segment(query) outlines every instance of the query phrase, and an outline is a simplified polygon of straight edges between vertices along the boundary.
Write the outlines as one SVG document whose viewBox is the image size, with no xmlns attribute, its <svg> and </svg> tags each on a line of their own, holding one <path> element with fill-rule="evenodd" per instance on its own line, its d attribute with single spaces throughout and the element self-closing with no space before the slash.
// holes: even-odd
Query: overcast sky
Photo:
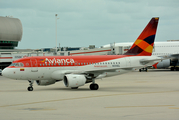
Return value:
<svg viewBox="0 0 179 120">
<path fill-rule="evenodd" d="M 0 0 L 0 16 L 6 16 L 10 15 L 21 20 L 23 28 L 23 34 L 22 39 L 17 48 L 20 49 L 24 49 L 49 48 L 56 47 L 55 14 L 58 14 L 59 19 L 57 21 L 57 40 L 61 47 L 67 46 L 70 47 L 87 47 L 90 45 L 94 45 L 97 47 L 107 44 L 117 42 L 134 42 L 139 35 L 152 17 L 160 17 L 155 41 L 159 41 L 174 40 L 179 39 L 179 0 Z"/>
</svg>

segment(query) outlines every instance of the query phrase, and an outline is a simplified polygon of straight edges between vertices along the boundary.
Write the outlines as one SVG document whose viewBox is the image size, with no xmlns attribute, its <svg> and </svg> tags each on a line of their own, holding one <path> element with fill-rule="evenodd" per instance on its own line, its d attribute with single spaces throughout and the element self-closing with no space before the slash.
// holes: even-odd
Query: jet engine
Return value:
<svg viewBox="0 0 179 120">
<path fill-rule="evenodd" d="M 55 84 L 56 80 L 36 80 L 36 83 L 40 86 L 45 86 L 53 84 Z"/>
<path fill-rule="evenodd" d="M 163 68 L 168 68 L 170 66 L 171 62 L 171 60 L 169 59 L 165 59 L 167 60 L 163 60 L 157 64 L 157 68 L 160 68 L 158 69 Z"/>
<path fill-rule="evenodd" d="M 75 87 L 83 86 L 86 82 L 87 81 L 85 76 L 83 75 L 72 74 L 68 74 L 64 76 L 64 83 L 66 87 L 77 88 Z"/>
</svg>

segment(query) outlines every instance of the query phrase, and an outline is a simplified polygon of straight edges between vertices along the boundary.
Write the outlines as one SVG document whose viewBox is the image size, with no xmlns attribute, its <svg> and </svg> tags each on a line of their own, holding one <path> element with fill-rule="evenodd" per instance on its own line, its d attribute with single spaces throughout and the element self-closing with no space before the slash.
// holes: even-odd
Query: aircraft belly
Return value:
<svg viewBox="0 0 179 120">
<path fill-rule="evenodd" d="M 116 72 L 108 72 L 106 73 L 106 77 L 109 77 L 122 74 L 127 73 L 132 71 L 134 69 L 125 69 L 127 70 L 123 69 L 118 69 L 120 70 L 116 70 Z"/>
</svg>

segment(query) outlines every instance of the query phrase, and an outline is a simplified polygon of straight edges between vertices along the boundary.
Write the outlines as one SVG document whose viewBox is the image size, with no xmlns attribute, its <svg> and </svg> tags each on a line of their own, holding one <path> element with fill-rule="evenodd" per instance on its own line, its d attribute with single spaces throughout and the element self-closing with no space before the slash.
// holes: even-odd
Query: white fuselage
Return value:
<svg viewBox="0 0 179 120">
<path fill-rule="evenodd" d="M 3 75 L 9 78 L 20 80 L 62 80 L 65 74 L 76 74 L 87 73 L 91 71 L 95 71 L 96 75 L 95 77 L 98 78 L 100 78 L 112 76 L 116 75 L 121 74 L 132 71 L 132 70 L 140 68 L 145 67 L 148 65 L 152 65 L 158 61 L 153 62 L 149 62 L 149 63 L 144 65 L 142 64 L 141 64 L 140 60 L 146 60 L 150 58 L 151 60 L 151 56 L 134 56 L 132 57 L 125 57 L 102 62 L 98 63 L 94 63 L 86 65 L 80 66 L 68 66 L 58 65 L 54 66 L 54 64 L 46 64 L 48 65 L 44 67 L 38 66 L 40 67 L 20 67 L 8 68 L 8 67 L 3 70 Z M 157 57 L 152 57 L 152 59 L 157 59 Z M 23 71 L 19 70 L 22 69 L 23 69 Z"/>
</svg>

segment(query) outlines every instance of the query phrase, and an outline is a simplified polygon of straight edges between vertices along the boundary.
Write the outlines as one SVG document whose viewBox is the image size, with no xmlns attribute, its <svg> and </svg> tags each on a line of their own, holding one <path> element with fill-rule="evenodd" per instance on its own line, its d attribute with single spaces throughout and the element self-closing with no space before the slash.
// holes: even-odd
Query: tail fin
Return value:
<svg viewBox="0 0 179 120">
<path fill-rule="evenodd" d="M 144 56 L 151 56 L 153 49 L 153 48 L 155 37 L 156 32 L 159 18 L 157 17 L 153 18 L 152 18 L 148 24 L 139 36 L 132 46 L 124 55 L 129 55 Z"/>
</svg>

